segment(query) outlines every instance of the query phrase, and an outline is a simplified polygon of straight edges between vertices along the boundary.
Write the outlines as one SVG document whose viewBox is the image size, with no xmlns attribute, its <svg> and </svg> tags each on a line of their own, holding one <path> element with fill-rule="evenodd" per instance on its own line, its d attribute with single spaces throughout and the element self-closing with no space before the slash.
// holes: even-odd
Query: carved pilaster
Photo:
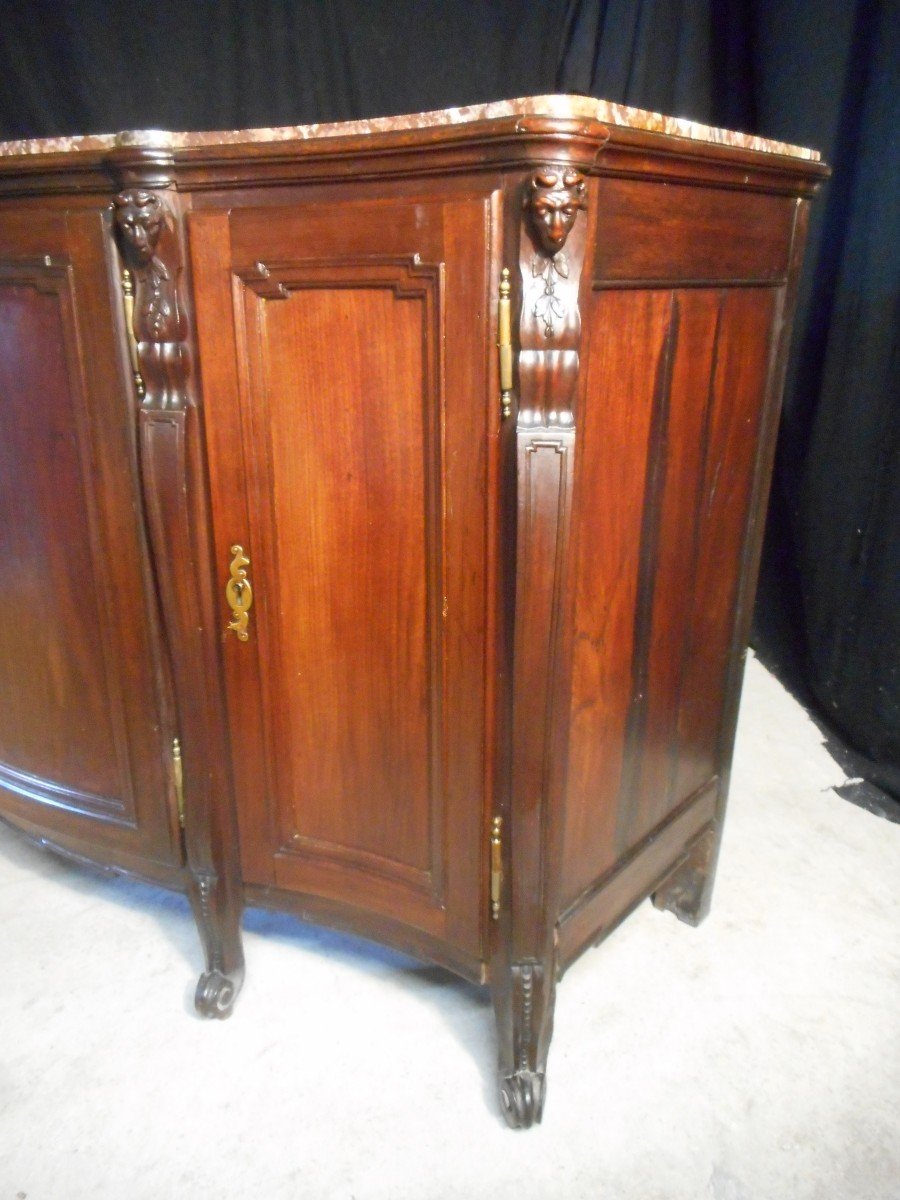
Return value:
<svg viewBox="0 0 900 1200">
<path fill-rule="evenodd" d="M 141 188 L 130 188 L 117 195 L 114 201 L 116 224 L 121 250 L 133 281 L 134 297 L 131 313 L 136 382 L 143 407 L 151 409 L 183 409 L 187 404 L 186 386 L 190 362 L 185 344 L 186 324 L 179 296 L 179 279 L 182 269 L 181 254 L 171 209 L 157 193 Z"/>
<path fill-rule="evenodd" d="M 222 709 L 223 705 L 217 633 L 219 606 L 210 582 L 216 577 L 210 541 L 202 424 L 190 378 L 190 331 L 184 287 L 181 209 L 163 149 L 128 148 L 115 152 L 109 162 L 120 184 L 128 184 L 113 200 L 117 239 L 124 266 L 123 297 L 138 404 L 138 449 L 145 518 L 174 695 L 177 735 L 183 758 L 184 828 L 187 885 L 207 961 L 197 989 L 196 1006 L 203 1015 L 220 1017 L 228 1015 L 244 976 L 239 924 L 241 896 Z"/>
<path fill-rule="evenodd" d="M 535 171 L 527 183 L 523 200 L 524 216 L 520 236 L 521 307 L 519 369 L 519 426 L 569 427 L 574 424 L 573 397 L 578 374 L 581 327 L 578 299 L 586 237 L 586 220 L 578 216 L 586 206 L 586 184 L 581 173 L 571 168 L 548 166 Z"/>
<path fill-rule="evenodd" d="M 515 539 L 516 549 L 513 654 L 512 757 L 510 772 L 510 839 L 513 870 L 509 892 L 509 959 L 494 986 L 500 1034 L 499 1084 L 504 1116 L 513 1127 L 526 1127 L 541 1118 L 545 1067 L 552 1026 L 556 968 L 555 924 L 557 907 L 551 884 L 557 873 L 549 869 L 559 836 L 552 814 L 562 812 L 559 793 L 564 786 L 568 691 L 568 633 L 564 610 L 576 428 L 575 395 L 578 376 L 581 326 L 578 301 L 586 241 L 586 184 L 580 171 L 550 164 L 535 170 L 525 182 L 519 244 L 520 297 L 517 421 L 515 435 Z"/>
</svg>

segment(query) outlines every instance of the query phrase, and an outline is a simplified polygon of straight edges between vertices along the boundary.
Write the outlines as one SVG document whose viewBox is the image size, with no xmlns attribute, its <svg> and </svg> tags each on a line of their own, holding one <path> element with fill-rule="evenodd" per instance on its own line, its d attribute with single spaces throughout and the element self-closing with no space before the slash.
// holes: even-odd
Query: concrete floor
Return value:
<svg viewBox="0 0 900 1200">
<path fill-rule="evenodd" d="M 0 919 L 4 964 L 0 995 L 0 1200 L 174 1200 L 208 1194 L 224 1200 L 413 1200 L 539 1198 L 543 1200 L 900 1200 L 900 827 L 850 805 L 831 790 L 844 779 L 804 712 L 757 662 L 750 661 L 741 718 L 731 805 L 712 916 L 695 931 L 644 904 L 610 939 L 571 968 L 560 988 L 544 1125 L 529 1132 L 510 1133 L 499 1118 L 494 1091 L 492 1013 L 479 990 L 366 943 L 254 911 L 246 919 L 247 984 L 231 1021 L 207 1024 L 192 1015 L 191 994 L 201 959 L 186 901 L 158 890 L 69 866 L 0 829 Z"/>
</svg>

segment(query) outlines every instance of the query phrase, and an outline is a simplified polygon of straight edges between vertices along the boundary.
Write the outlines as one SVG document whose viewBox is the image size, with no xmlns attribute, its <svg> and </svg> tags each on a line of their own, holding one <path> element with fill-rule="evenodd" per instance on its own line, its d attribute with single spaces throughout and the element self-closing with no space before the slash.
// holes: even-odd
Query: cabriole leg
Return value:
<svg viewBox="0 0 900 1200">
<path fill-rule="evenodd" d="M 555 972 L 552 965 L 535 962 L 519 962 L 512 965 L 493 990 L 499 1041 L 498 1085 L 501 1108 L 508 1125 L 514 1129 L 527 1128 L 541 1121 L 546 1087 L 546 1062 L 552 1033 L 555 998 Z"/>
<path fill-rule="evenodd" d="M 200 977 L 195 994 L 195 1007 L 202 1016 L 222 1019 L 230 1015 L 243 981 L 244 964 L 241 940 L 239 910 L 230 902 L 220 881 L 213 873 L 192 873 L 189 893 L 206 959 L 206 969 Z"/>
</svg>

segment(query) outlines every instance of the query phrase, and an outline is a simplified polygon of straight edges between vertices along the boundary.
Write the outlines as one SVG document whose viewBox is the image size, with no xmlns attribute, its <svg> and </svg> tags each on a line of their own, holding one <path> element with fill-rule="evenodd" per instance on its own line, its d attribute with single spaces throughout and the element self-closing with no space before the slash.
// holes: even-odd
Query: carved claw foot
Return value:
<svg viewBox="0 0 900 1200">
<path fill-rule="evenodd" d="M 502 1110 L 508 1125 L 515 1129 L 524 1129 L 541 1122 L 545 1091 L 545 1074 L 527 1070 L 519 1070 L 512 1074 L 500 1077 L 500 1097 Z"/>
<path fill-rule="evenodd" d="M 717 844 L 717 837 L 714 830 L 710 830 L 700 838 L 686 858 L 679 866 L 660 886 L 652 896 L 653 905 L 658 909 L 671 912 L 679 920 L 693 927 L 697 927 L 708 914 L 711 902 Z"/>
<path fill-rule="evenodd" d="M 204 972 L 200 977 L 195 994 L 195 1006 L 198 1013 L 207 1018 L 223 1019 L 230 1016 L 242 983 L 243 972 L 227 975 L 217 969 Z"/>
</svg>

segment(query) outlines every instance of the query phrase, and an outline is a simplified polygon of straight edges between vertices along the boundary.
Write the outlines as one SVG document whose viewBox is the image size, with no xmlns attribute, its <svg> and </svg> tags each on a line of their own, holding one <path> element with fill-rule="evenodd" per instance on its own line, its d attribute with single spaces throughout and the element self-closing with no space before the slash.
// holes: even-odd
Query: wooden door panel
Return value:
<svg viewBox="0 0 900 1200">
<path fill-rule="evenodd" d="M 140 530 L 129 401 L 117 366 L 116 322 L 110 307 L 107 223 L 100 213 L 45 214 L 30 209 L 27 221 L 18 213 L 0 214 L 0 553 L 5 579 L 0 641 L 4 702 L 0 733 L 0 785 L 8 790 L 3 803 L 10 815 L 58 834 L 170 862 L 173 852 L 168 786 L 161 747 L 158 683 Z"/>
<path fill-rule="evenodd" d="M 429 493 L 441 470 L 435 425 L 437 395 L 426 383 L 422 350 L 431 329 L 427 282 L 419 295 L 398 296 L 394 285 L 378 287 L 361 264 L 353 270 L 357 286 L 292 289 L 285 301 L 266 303 L 265 338 L 260 336 L 257 298 L 248 303 L 248 344 L 260 346 L 251 363 L 250 403 L 264 421 L 270 461 L 270 502 L 252 541 L 265 549 L 257 564 L 268 574 L 260 653 L 270 671 L 275 744 L 291 749 L 273 762 L 279 821 L 279 852 L 363 865 L 384 876 L 395 874 L 430 893 L 438 884 L 440 857 L 431 846 L 431 799 L 440 803 L 442 782 L 432 745 L 440 731 L 440 531 Z M 405 264 L 396 265 L 395 287 L 409 287 Z M 340 340 L 340 362 L 335 362 L 334 332 Z M 365 798 L 365 803 L 344 803 L 344 797 Z"/>
<path fill-rule="evenodd" d="M 573 665 L 564 856 L 564 902 L 572 901 L 615 861 L 618 797 L 627 765 L 625 755 L 639 589 L 639 553 L 648 451 L 659 366 L 668 345 L 671 311 L 669 292 L 595 292 L 585 325 L 589 343 L 580 414 L 572 524 L 574 595 Z"/>
<path fill-rule="evenodd" d="M 734 622 L 736 597 L 757 452 L 757 441 L 767 378 L 771 369 L 773 328 L 779 293 L 769 289 L 728 290 L 723 299 L 713 375 L 707 457 L 697 518 L 699 549 L 694 570 L 693 603 L 686 643 L 684 674 L 678 714 L 677 743 L 680 765 L 673 783 L 673 803 L 693 793 L 718 769 L 717 754 Z"/>
<path fill-rule="evenodd" d="M 715 777 L 722 706 L 732 642 L 735 594 L 752 487 L 761 398 L 769 368 L 775 289 L 598 291 L 590 315 L 591 354 L 585 384 L 573 524 L 575 537 L 574 664 L 566 822 L 564 906 L 573 904 L 617 862 Z M 618 332 L 608 346 L 603 335 L 611 328 Z"/>
<path fill-rule="evenodd" d="M 487 200 L 396 206 L 387 232 L 381 202 L 299 206 L 273 212 L 197 213 L 191 219 L 200 344 L 231 345 L 231 364 L 205 374 L 216 540 L 222 554 L 241 541 L 250 557 L 254 596 L 250 642 L 226 646 L 244 871 L 248 881 L 371 908 L 479 955 L 485 719 L 484 655 L 486 459 L 484 450 L 487 339 L 476 336 L 444 359 L 448 332 L 485 304 Z M 452 253 L 453 236 L 479 247 L 481 271 Z M 240 442 L 248 470 L 239 482 L 230 463 Z M 462 532 L 468 543 L 458 558 L 447 551 Z M 461 735 L 474 738 L 460 755 L 453 752 Z"/>
<path fill-rule="evenodd" d="M 109 648 L 103 643 L 107 623 L 96 569 L 102 569 L 102 553 L 97 544 L 96 514 L 91 512 L 90 461 L 79 427 L 81 417 L 73 391 L 73 358 L 77 363 L 67 272 L 6 266 L 0 277 L 0 463 L 0 559 L 14 584 L 15 604 L 5 599 L 6 618 L 0 624 L 0 657 L 10 680 L 19 681 L 6 706 L 0 738 L 0 774 L 43 781 L 50 792 L 69 793 L 70 805 L 134 820 L 134 806 L 126 771 L 123 777 L 121 707 L 111 700 Z"/>
<path fill-rule="evenodd" d="M 671 293 L 671 321 L 670 368 L 667 392 L 660 418 L 659 461 L 656 494 L 649 499 L 644 560 L 647 564 L 646 601 L 642 615 L 646 629 L 635 665 L 638 682 L 637 692 L 646 699 L 634 701 L 633 741 L 641 753 L 634 756 L 628 786 L 633 801 L 628 822 L 620 828 L 620 843 L 632 844 L 655 827 L 676 803 L 674 772 L 678 751 L 677 725 L 680 708 L 685 701 L 684 674 L 692 649 L 689 642 L 692 613 L 700 600 L 694 584 L 703 523 L 699 519 L 709 460 L 710 424 L 715 393 L 713 377 L 726 294 L 709 291 Z"/>
</svg>

